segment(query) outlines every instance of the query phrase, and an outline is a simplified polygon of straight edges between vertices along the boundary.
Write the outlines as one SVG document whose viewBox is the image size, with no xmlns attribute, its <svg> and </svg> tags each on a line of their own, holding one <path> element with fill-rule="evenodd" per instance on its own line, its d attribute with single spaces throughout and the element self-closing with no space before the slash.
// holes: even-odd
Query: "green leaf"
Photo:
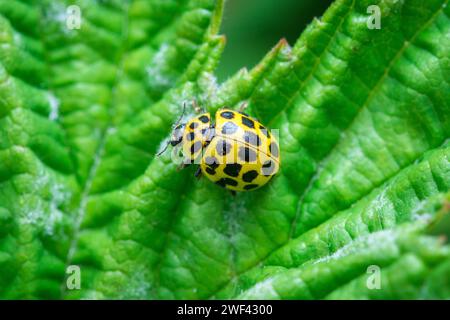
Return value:
<svg viewBox="0 0 450 320">
<path fill-rule="evenodd" d="M 210 298 L 239 299 L 389 299 L 450 298 L 450 247 L 441 235 L 448 234 L 448 202 L 450 191 L 450 8 L 447 0 L 370 1 L 338 0 L 306 29 L 292 48 L 282 39 L 252 71 L 242 70 L 220 85 L 213 75 L 224 45 L 224 38 L 217 35 L 224 5 L 221 0 L 38 1 L 0 0 L 0 298 L 92 298 L 187 299 Z M 165 143 L 184 102 L 194 99 L 212 112 L 223 106 L 237 107 L 244 101 L 249 102 L 248 112 L 270 128 L 279 129 L 282 158 L 281 171 L 266 187 L 234 197 L 205 179 L 195 180 L 193 167 L 179 171 L 168 155 L 154 157 Z M 82 10 L 81 29 L 69 30 L 66 25 L 67 7 L 73 3 Z M 70 290 L 66 284 L 70 264 L 81 267 L 81 290 Z M 381 29 L 369 29 L 367 7 L 375 4 L 381 8 Z M 373 290 L 367 284 L 370 266 L 379 267 L 381 288 Z"/>
</svg>

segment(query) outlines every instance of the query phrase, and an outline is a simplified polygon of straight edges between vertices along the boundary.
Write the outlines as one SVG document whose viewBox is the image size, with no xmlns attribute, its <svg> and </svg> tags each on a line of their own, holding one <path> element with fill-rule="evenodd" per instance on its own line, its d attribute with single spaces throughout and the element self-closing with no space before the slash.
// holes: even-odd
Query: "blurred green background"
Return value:
<svg viewBox="0 0 450 320">
<path fill-rule="evenodd" d="M 221 31 L 227 38 L 227 44 L 216 75 L 221 82 L 243 67 L 251 68 L 284 36 L 292 46 L 305 27 L 316 17 L 321 16 L 332 0 L 227 0 L 225 8 Z"/>
</svg>

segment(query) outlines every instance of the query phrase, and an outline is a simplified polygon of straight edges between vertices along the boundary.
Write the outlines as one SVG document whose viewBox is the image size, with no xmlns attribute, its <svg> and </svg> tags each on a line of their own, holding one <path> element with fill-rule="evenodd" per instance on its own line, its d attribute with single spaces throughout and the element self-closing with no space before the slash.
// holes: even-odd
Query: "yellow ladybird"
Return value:
<svg viewBox="0 0 450 320">
<path fill-rule="evenodd" d="M 205 112 L 191 119 L 186 123 L 177 125 L 173 130 L 170 145 L 175 146 L 181 144 L 184 165 L 196 164 L 200 166 L 196 175 L 202 173 L 210 180 L 218 185 L 233 191 L 247 191 L 256 189 L 264 185 L 278 172 L 280 164 L 280 155 L 278 142 L 268 129 L 263 126 L 260 122 L 244 113 L 225 108 L 217 111 L 215 117 L 215 123 L 211 122 L 210 114 Z"/>
</svg>

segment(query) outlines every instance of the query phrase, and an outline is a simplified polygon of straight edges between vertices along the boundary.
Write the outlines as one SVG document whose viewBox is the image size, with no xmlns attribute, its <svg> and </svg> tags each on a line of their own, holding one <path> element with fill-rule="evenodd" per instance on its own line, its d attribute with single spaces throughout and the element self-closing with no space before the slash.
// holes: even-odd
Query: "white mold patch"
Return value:
<svg viewBox="0 0 450 320">
<path fill-rule="evenodd" d="M 74 36 L 77 29 L 73 28 L 68 28 L 68 22 L 69 18 L 67 10 L 67 5 L 59 1 L 52 1 L 45 11 L 44 15 L 45 23 L 53 24 L 58 26 L 60 31 L 66 36 L 70 37 Z"/>
<path fill-rule="evenodd" d="M 42 174 L 35 180 L 34 185 L 35 193 L 34 191 L 30 199 L 24 199 L 24 204 L 23 209 L 24 213 L 20 220 L 21 223 L 25 225 L 33 225 L 45 235 L 49 236 L 53 236 L 58 226 L 62 221 L 63 217 L 63 213 L 60 209 L 61 205 L 67 202 L 71 195 L 69 191 L 61 184 L 49 178 L 48 174 Z M 48 190 L 48 194 L 42 194 L 44 190 Z"/>
<path fill-rule="evenodd" d="M 152 288 L 146 276 L 146 270 L 136 270 L 133 274 L 128 280 L 120 295 L 119 294 L 119 298 L 124 299 L 149 299 L 151 295 Z"/>
<path fill-rule="evenodd" d="M 204 72 L 201 76 L 199 80 L 199 84 L 202 89 L 203 93 L 200 97 L 202 103 L 214 104 L 218 99 L 218 92 L 220 88 L 218 84 L 217 79 L 212 73 Z"/>
<path fill-rule="evenodd" d="M 149 86 L 153 89 L 162 90 L 170 87 L 171 83 L 171 79 L 168 75 L 166 70 L 168 70 L 167 60 L 166 56 L 168 56 L 170 49 L 169 45 L 163 43 L 154 56 L 152 61 L 145 69 L 147 77 L 147 82 Z"/>
<path fill-rule="evenodd" d="M 54 94 L 50 92 L 48 95 L 48 99 L 50 107 L 49 119 L 52 121 L 54 121 L 58 119 L 59 115 L 59 108 L 60 102 Z"/>
</svg>

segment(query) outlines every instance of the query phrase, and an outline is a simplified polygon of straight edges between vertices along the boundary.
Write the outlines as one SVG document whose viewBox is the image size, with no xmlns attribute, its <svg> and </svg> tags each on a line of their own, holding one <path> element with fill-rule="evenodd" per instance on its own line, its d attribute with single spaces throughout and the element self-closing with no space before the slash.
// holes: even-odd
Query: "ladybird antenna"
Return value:
<svg viewBox="0 0 450 320">
<path fill-rule="evenodd" d="M 167 142 L 164 148 L 162 148 L 164 149 L 155 155 L 158 157 L 164 153 L 167 149 L 170 142 Z"/>
<path fill-rule="evenodd" d="M 183 102 L 183 106 L 182 113 L 181 115 L 173 126 L 174 127 L 178 126 L 178 125 L 181 121 L 184 115 L 186 107 L 186 102 Z M 170 141 L 168 141 L 165 146 L 160 152 L 155 155 L 158 156 L 158 157 L 166 151 L 170 143 Z"/>
<path fill-rule="evenodd" d="M 185 113 L 186 107 L 186 101 L 184 101 L 183 104 L 182 112 L 180 116 L 174 125 L 175 128 L 181 121 Z"/>
<path fill-rule="evenodd" d="M 243 112 L 248 106 L 248 101 L 244 101 L 239 108 L 239 112 Z"/>
<path fill-rule="evenodd" d="M 204 113 L 206 112 L 206 108 L 204 107 L 200 107 L 198 104 L 197 100 L 195 99 L 192 100 L 192 105 L 194 109 L 195 112 L 198 113 Z"/>
</svg>

